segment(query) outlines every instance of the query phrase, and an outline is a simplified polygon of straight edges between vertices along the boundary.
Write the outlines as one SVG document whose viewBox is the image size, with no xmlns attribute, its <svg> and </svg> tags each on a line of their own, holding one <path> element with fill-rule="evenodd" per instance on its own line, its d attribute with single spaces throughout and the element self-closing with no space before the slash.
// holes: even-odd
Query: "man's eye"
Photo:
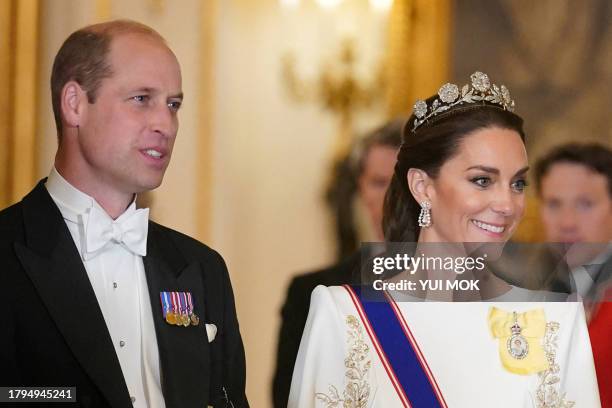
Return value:
<svg viewBox="0 0 612 408">
<path fill-rule="evenodd" d="M 490 185 L 491 183 L 491 179 L 488 177 L 476 177 L 471 180 L 471 182 L 481 187 L 486 187 Z"/>
<path fill-rule="evenodd" d="M 132 99 L 137 102 L 142 103 L 148 101 L 149 97 L 150 96 L 144 95 L 139 95 L 132 97 Z"/>
<path fill-rule="evenodd" d="M 168 107 L 173 111 L 178 111 L 182 104 L 180 101 L 174 101 L 168 103 Z"/>
<path fill-rule="evenodd" d="M 546 200 L 545 199 L 544 204 L 549 210 L 556 210 L 560 208 L 561 206 L 560 202 L 557 200 Z"/>
</svg>

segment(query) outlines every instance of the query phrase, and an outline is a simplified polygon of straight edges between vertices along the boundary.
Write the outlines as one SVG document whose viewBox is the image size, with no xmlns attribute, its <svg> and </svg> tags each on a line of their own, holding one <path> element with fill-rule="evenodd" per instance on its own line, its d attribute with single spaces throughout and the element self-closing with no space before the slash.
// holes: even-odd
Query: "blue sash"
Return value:
<svg viewBox="0 0 612 408">
<path fill-rule="evenodd" d="M 437 387 L 433 378 L 430 374 L 426 363 L 416 348 L 416 344 L 409 337 L 389 300 L 385 296 L 385 292 L 377 291 L 367 287 L 362 288 L 358 285 L 352 286 L 344 285 L 352 296 L 358 310 L 362 309 L 365 314 L 364 324 L 371 327 L 373 333 L 369 332 L 373 343 L 378 344 L 390 367 L 391 373 L 383 360 L 383 362 L 390 376 L 394 376 L 398 381 L 392 381 L 394 385 L 398 383 L 404 394 L 412 408 L 436 408 L 447 407 L 441 394 L 436 394 Z"/>
</svg>

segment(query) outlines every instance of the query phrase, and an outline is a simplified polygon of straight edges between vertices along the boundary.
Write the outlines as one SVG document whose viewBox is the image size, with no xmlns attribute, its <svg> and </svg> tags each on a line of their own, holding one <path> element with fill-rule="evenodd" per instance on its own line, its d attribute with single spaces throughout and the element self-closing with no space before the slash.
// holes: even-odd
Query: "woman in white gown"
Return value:
<svg viewBox="0 0 612 408">
<path fill-rule="evenodd" d="M 577 302 L 541 302 L 541 294 L 513 287 L 491 274 L 478 274 L 483 285 L 477 295 L 481 302 L 452 302 L 447 300 L 468 300 L 456 291 L 434 293 L 419 289 L 404 293 L 375 290 L 371 284 L 353 287 L 317 287 L 312 293 L 310 310 L 294 370 L 288 407 L 406 407 L 423 408 L 446 407 L 535 407 L 539 408 L 600 407 L 591 349 L 582 304 Z M 509 239 L 523 214 L 527 162 L 521 118 L 513 113 L 514 104 L 506 87 L 492 84 L 486 74 L 475 72 L 466 86 L 444 84 L 436 95 L 415 104 L 413 114 L 406 125 L 393 179 L 386 198 L 384 228 L 388 242 L 416 242 L 418 253 L 424 256 L 442 255 L 435 243 L 482 243 L 502 245 Z M 423 270 L 405 275 L 413 281 L 439 275 L 440 271 Z M 402 281 L 395 276 L 388 283 Z"/>
</svg>

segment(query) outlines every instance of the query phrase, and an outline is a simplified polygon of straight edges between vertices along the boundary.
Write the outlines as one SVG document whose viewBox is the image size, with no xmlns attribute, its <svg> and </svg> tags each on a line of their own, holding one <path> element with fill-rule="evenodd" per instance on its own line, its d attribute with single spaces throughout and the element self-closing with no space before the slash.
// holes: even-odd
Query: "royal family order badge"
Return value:
<svg viewBox="0 0 612 408">
<path fill-rule="evenodd" d="M 547 369 L 549 364 L 543 349 L 542 343 L 546 330 L 546 321 L 543 308 L 532 310 L 521 313 L 504 311 L 495 307 L 491 307 L 488 317 L 488 324 L 492 337 L 498 340 L 498 348 L 500 360 L 504 369 L 514 374 L 527 375 L 536 373 Z"/>
<path fill-rule="evenodd" d="M 529 351 L 529 345 L 526 338 L 521 334 L 522 329 L 518 322 L 517 317 L 517 313 L 513 311 L 514 320 L 514 324 L 510 327 L 512 335 L 507 341 L 507 348 L 508 352 L 513 358 L 518 359 L 524 359 L 528 355 Z"/>
</svg>

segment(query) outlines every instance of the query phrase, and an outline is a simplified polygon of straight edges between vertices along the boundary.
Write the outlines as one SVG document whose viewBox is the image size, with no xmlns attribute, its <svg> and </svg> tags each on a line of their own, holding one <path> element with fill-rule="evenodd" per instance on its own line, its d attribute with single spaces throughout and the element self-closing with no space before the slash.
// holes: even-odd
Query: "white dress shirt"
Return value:
<svg viewBox="0 0 612 408">
<path fill-rule="evenodd" d="M 101 249 L 92 254 L 86 252 L 86 233 L 91 212 L 100 211 L 105 222 L 119 223 L 137 212 L 134 201 L 120 217 L 113 221 L 96 201 L 70 184 L 53 168 L 46 183 L 46 188 L 59 209 L 75 243 L 92 286 L 112 340 L 134 407 L 143 408 L 147 407 L 164 408 L 165 404 L 161 388 L 160 378 L 159 355 L 150 300 L 142 256 L 131 251 L 124 245 L 115 241 L 111 241 Z"/>
</svg>

